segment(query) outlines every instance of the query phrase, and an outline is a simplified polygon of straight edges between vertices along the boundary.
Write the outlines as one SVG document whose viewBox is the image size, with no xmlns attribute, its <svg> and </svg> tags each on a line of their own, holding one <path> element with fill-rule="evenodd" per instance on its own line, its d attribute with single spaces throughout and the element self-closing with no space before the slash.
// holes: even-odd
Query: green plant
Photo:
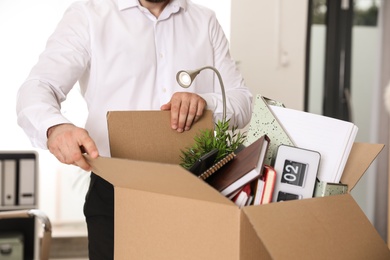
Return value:
<svg viewBox="0 0 390 260">
<path fill-rule="evenodd" d="M 218 153 L 214 163 L 220 160 L 230 153 L 235 151 L 239 146 L 243 144 L 246 139 L 246 133 L 241 133 L 235 125 L 230 131 L 229 128 L 229 120 L 219 121 L 215 124 L 215 135 L 212 129 L 200 131 L 200 133 L 194 137 L 195 144 L 182 152 L 181 161 L 180 165 L 185 168 L 188 169 L 202 156 L 214 149 L 218 149 Z"/>
</svg>

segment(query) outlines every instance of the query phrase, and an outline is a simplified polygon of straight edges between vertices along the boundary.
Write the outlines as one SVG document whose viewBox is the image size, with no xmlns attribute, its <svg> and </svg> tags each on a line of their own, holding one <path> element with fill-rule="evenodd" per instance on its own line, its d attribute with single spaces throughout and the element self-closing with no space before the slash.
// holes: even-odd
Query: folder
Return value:
<svg viewBox="0 0 390 260">
<path fill-rule="evenodd" d="M 16 181 L 17 167 L 16 160 L 4 160 L 3 163 L 4 165 L 3 170 L 4 168 L 3 175 L 3 206 L 12 206 L 16 205 Z"/>
<path fill-rule="evenodd" d="M 266 135 L 270 138 L 271 141 L 268 149 L 266 158 L 264 164 L 269 165 L 273 165 L 279 145 L 283 144 L 291 146 L 295 146 L 292 140 L 289 136 L 286 131 L 277 119 L 270 108 L 272 106 L 284 107 L 283 103 L 262 96 L 257 94 L 254 104 L 253 111 L 251 119 L 249 128 L 247 132 L 247 138 L 244 144 L 247 146 L 254 142 L 261 136 Z"/>
<path fill-rule="evenodd" d="M 19 189 L 18 193 L 19 205 L 34 205 L 35 201 L 35 188 L 36 170 L 35 159 L 25 158 L 27 159 L 20 159 L 19 162 Z"/>
<path fill-rule="evenodd" d="M 3 162 L 4 161 L 0 160 L 0 206 L 2 206 L 3 201 L 2 197 L 3 199 L 3 184 L 2 186 L 3 180 Z"/>
</svg>

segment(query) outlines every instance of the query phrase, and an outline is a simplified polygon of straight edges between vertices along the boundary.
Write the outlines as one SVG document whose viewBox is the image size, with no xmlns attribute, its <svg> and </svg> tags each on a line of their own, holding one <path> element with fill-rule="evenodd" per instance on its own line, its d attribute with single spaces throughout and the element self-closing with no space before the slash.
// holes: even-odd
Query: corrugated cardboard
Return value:
<svg viewBox="0 0 390 260">
<path fill-rule="evenodd" d="M 134 146 L 127 146 L 128 134 L 134 128 L 151 126 L 140 125 L 141 121 L 153 123 L 164 117 L 162 124 L 169 123 L 169 117 L 163 113 L 123 112 L 117 117 L 116 112 L 109 112 L 108 121 L 110 134 L 115 133 L 118 142 L 111 146 L 112 155 L 130 159 L 107 158 L 101 157 L 94 159 L 87 158 L 93 167 L 93 171 L 112 183 L 115 187 L 115 259 L 188 259 L 201 260 L 230 259 L 234 260 L 261 259 L 390 259 L 390 251 L 350 194 L 246 207 L 240 210 L 236 205 L 206 183 L 174 163 L 165 163 L 164 159 L 153 162 L 157 155 L 153 151 L 160 145 L 169 148 L 170 138 L 178 138 L 176 133 L 168 127 L 149 135 L 141 128 L 138 136 L 134 136 L 138 144 Z M 384 146 L 358 143 L 354 146 L 345 171 L 346 175 L 343 180 L 353 187 Z M 144 155 L 149 158 L 134 159 L 132 151 L 135 146 L 140 150 L 150 148 Z M 129 113 L 133 113 L 130 126 L 123 123 Z M 169 152 L 180 157 L 180 149 L 175 148 Z M 211 114 L 203 119 L 211 123 Z M 192 138 L 200 130 L 191 130 Z"/>
<path fill-rule="evenodd" d="M 194 135 L 199 134 L 202 130 L 209 129 L 213 129 L 214 125 L 210 119 L 212 116 L 212 111 L 206 111 L 206 116 L 202 117 L 193 127 L 192 131 L 187 131 L 180 133 L 171 129 L 170 120 L 170 111 L 139 111 L 135 112 L 123 111 L 116 111 L 107 113 L 110 147 L 115 147 L 115 149 L 111 149 L 111 156 L 117 158 L 130 158 L 136 160 L 150 161 L 179 164 L 180 160 L 181 150 L 194 144 Z"/>
</svg>

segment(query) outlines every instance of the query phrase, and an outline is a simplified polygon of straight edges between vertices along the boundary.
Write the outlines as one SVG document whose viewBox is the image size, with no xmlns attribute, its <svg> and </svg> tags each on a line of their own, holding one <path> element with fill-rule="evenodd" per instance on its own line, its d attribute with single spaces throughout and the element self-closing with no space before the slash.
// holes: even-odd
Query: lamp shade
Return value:
<svg viewBox="0 0 390 260">
<path fill-rule="evenodd" d="M 192 70 L 188 71 L 184 70 L 179 71 L 176 75 L 176 79 L 178 83 L 181 87 L 186 88 L 190 87 L 192 83 L 196 77 L 202 70 L 206 69 L 210 69 L 214 71 L 217 74 L 219 81 L 221 89 L 223 105 L 223 120 L 226 120 L 226 101 L 225 90 L 222 78 L 218 70 L 215 68 L 211 66 L 207 66 L 196 70 Z"/>
</svg>

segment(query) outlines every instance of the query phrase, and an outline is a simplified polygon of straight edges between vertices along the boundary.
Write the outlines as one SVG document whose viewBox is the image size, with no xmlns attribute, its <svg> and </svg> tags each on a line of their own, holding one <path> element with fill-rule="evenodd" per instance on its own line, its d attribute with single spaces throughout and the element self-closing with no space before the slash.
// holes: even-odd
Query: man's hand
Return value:
<svg viewBox="0 0 390 260">
<path fill-rule="evenodd" d="M 203 114 L 204 110 L 206 107 L 206 102 L 203 98 L 196 94 L 187 92 L 175 92 L 168 103 L 161 106 L 161 110 L 171 110 L 171 127 L 179 132 L 188 131 L 193 123 L 199 120 L 199 119 Z"/>
<path fill-rule="evenodd" d="M 71 124 L 61 124 L 50 127 L 47 132 L 48 139 L 47 144 L 49 151 L 61 162 L 67 164 L 72 164 L 78 166 L 83 169 L 87 171 L 91 170 L 91 167 L 86 161 L 82 154 L 85 152 L 93 158 L 98 157 L 98 150 L 94 142 L 85 129 L 77 127 Z"/>
</svg>

